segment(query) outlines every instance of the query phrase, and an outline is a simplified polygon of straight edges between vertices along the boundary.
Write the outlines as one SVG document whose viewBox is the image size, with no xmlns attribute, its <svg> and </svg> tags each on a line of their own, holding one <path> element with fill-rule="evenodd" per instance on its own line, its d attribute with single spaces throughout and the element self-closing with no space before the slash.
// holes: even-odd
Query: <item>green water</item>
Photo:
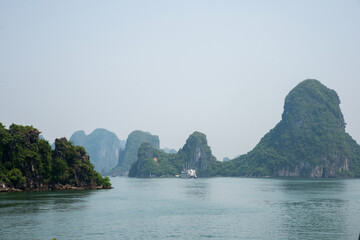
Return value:
<svg viewBox="0 0 360 240">
<path fill-rule="evenodd" d="M 337 179 L 324 180 L 227 178 L 192 179 L 137 179 L 121 177 L 110 179 L 115 189 L 94 191 L 6 193 L 0 194 L 0 239 L 51 239 L 55 236 L 57 240 L 66 239 L 264 239 L 357 239 L 360 231 L 360 179 L 341 180 Z"/>
</svg>

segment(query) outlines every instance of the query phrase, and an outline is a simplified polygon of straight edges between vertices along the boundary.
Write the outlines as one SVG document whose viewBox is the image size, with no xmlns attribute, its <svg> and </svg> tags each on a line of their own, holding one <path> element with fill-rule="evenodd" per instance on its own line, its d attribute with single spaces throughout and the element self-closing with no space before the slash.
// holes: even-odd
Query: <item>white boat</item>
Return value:
<svg viewBox="0 0 360 240">
<path fill-rule="evenodd" d="M 196 171 L 197 170 L 191 169 L 187 170 L 188 172 L 188 178 L 197 178 Z"/>
<path fill-rule="evenodd" d="M 191 169 L 186 169 L 188 170 L 183 169 L 185 170 L 181 171 L 180 177 L 183 178 L 197 178 L 196 171 L 197 170 Z"/>
</svg>

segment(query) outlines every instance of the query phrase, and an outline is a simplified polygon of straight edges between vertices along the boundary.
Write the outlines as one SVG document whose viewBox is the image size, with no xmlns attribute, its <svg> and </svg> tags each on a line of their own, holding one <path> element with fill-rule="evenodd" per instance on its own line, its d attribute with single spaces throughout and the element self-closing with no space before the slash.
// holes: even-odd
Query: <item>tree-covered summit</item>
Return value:
<svg viewBox="0 0 360 240">
<path fill-rule="evenodd" d="M 216 175 L 218 166 L 220 164 L 212 154 L 211 150 L 207 142 L 206 135 L 199 132 L 193 132 L 188 138 L 184 146 L 176 153 L 172 154 L 168 154 L 161 150 L 154 148 L 148 143 L 143 143 L 140 147 L 138 153 L 138 159 L 132 166 L 129 173 L 129 177 L 146 177 L 155 176 L 159 177 L 164 176 L 174 176 L 179 174 L 184 168 L 195 169 L 199 177 L 210 177 Z"/>
<path fill-rule="evenodd" d="M 128 137 L 126 141 L 125 148 L 119 151 L 118 165 L 107 173 L 109 175 L 127 175 L 133 163 L 137 161 L 138 157 L 138 153 L 140 146 L 144 143 L 148 143 L 155 149 L 159 149 L 160 142 L 159 137 L 148 132 L 144 132 L 139 130 L 134 130 L 136 131 L 131 132 Z"/>
<path fill-rule="evenodd" d="M 281 121 L 271 130 L 266 134 L 252 151 L 224 164 L 222 170 L 226 175 L 241 176 L 291 176 L 316 177 L 360 176 L 360 146 L 345 131 L 345 125 L 344 118 L 339 106 L 340 102 L 339 98 L 336 92 L 328 88 L 316 80 L 309 79 L 300 83 L 289 93 L 285 99 L 284 110 Z"/>
<path fill-rule="evenodd" d="M 7 130 L 0 122 L 0 180 L 2 189 L 38 190 L 61 189 L 72 189 L 79 188 L 83 189 L 92 188 L 109 188 L 111 185 L 108 178 L 104 178 L 94 170 L 94 166 L 90 163 L 89 158 L 84 148 L 79 146 L 75 146 L 65 138 L 55 139 L 55 150 L 51 150 L 51 147 L 47 141 L 39 138 L 40 131 L 31 126 L 24 126 L 12 124 Z"/>
<path fill-rule="evenodd" d="M 285 99 L 284 110 L 282 116 L 282 120 L 286 122 L 291 127 L 297 127 L 301 128 L 314 124 L 314 120 L 319 122 L 326 125 L 323 127 L 332 127 L 345 129 L 345 124 L 343 115 L 339 106 L 340 100 L 336 92 L 326 87 L 317 80 L 312 80 L 308 79 L 300 83 L 292 90 L 290 92 Z"/>
<path fill-rule="evenodd" d="M 196 131 L 190 135 L 186 141 L 185 145 L 179 150 L 178 154 L 180 159 L 187 165 L 189 169 L 195 169 L 198 176 L 208 177 L 216 175 L 216 171 L 215 169 L 217 165 L 215 164 L 219 163 L 216 158 L 212 154 L 212 152 L 208 144 L 207 140 L 206 135 L 200 132 Z"/>
</svg>

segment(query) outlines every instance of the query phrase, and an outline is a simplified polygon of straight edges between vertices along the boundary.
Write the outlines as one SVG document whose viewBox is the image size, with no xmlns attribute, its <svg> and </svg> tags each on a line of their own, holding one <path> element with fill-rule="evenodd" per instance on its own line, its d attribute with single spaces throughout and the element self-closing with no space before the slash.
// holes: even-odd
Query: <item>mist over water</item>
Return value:
<svg viewBox="0 0 360 240">
<path fill-rule="evenodd" d="M 266 179 L 232 178 L 206 178 L 193 180 L 175 179 L 136 179 L 120 177 L 111 179 L 114 189 L 97 191 L 4 193 L 0 194 L 0 239 L 51 239 L 55 237 L 59 239 L 197 239 L 201 238 L 222 239 L 357 239 L 360 228 L 360 195 L 359 191 L 360 179 L 334 179 Z"/>
</svg>

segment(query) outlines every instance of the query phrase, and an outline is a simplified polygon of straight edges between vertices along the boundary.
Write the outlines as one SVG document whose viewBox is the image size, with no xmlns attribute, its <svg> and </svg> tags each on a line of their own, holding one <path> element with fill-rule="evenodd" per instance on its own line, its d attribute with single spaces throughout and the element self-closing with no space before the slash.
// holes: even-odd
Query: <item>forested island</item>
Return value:
<svg viewBox="0 0 360 240">
<path fill-rule="evenodd" d="M 95 171 L 84 148 L 80 146 L 75 146 L 65 138 L 55 139 L 55 149 L 52 150 L 50 144 L 46 140 L 39 138 L 40 131 L 31 126 L 24 126 L 12 124 L 7 130 L 0 122 L 0 191 L 44 190 L 61 190 L 70 189 L 74 190 L 81 189 L 92 189 L 111 188 L 111 183 L 107 177 L 103 178 L 99 173 Z"/>
<path fill-rule="evenodd" d="M 138 153 L 138 159 L 132 166 L 129 173 L 130 177 L 164 176 L 169 177 L 177 175 L 186 167 L 190 169 L 196 169 L 198 177 L 211 177 L 217 175 L 217 170 L 221 164 L 212 154 L 210 147 L 208 146 L 205 134 L 199 132 L 195 132 L 190 135 L 185 144 L 177 153 L 169 154 L 162 150 L 154 148 L 148 143 L 143 143 L 140 147 Z"/>
<path fill-rule="evenodd" d="M 345 121 L 339 105 L 340 101 L 338 94 L 333 90 L 329 89 L 318 81 L 310 79 L 302 82 L 295 87 L 286 97 L 281 121 L 271 130 L 266 134 L 252 151 L 233 160 L 223 164 L 220 172 L 225 176 L 264 176 L 287 177 L 360 177 L 360 147 L 345 130 Z"/>
<path fill-rule="evenodd" d="M 336 92 L 328 88 L 316 80 L 308 79 L 298 84 L 286 97 L 281 121 L 263 137 L 253 150 L 230 161 L 220 162 L 212 155 L 204 134 L 196 132 L 191 135 L 182 149 L 176 154 L 168 154 L 145 143 L 139 149 L 137 161 L 132 166 L 128 176 L 135 177 L 164 176 L 173 176 L 179 173 L 185 165 L 197 171 L 199 177 L 223 176 L 274 177 L 360 177 L 360 147 L 345 130 L 345 121 L 339 106 L 340 100 Z"/>
</svg>

